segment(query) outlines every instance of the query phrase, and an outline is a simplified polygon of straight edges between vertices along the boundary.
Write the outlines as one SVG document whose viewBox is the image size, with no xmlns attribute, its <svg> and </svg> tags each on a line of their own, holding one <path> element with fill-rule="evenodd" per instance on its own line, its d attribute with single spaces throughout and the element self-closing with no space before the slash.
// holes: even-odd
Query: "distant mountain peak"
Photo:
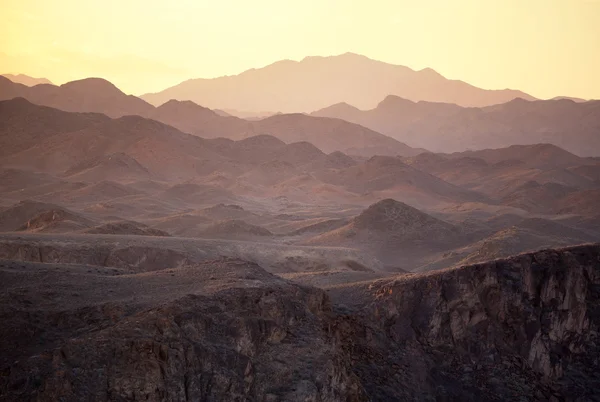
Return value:
<svg viewBox="0 0 600 402">
<path fill-rule="evenodd" d="M 378 104 L 377 108 L 385 109 L 390 108 L 394 109 L 399 106 L 411 106 L 416 103 L 412 101 L 395 95 L 388 95 Z"/>
<path fill-rule="evenodd" d="M 411 206 L 399 201 L 390 198 L 379 201 L 371 205 L 355 218 L 353 221 L 356 228 L 380 231 L 397 231 L 404 227 L 408 227 L 417 225 L 422 226 L 437 224 L 441 224 L 450 228 L 450 225 L 435 218 Z"/>
<path fill-rule="evenodd" d="M 52 84 L 52 82 L 45 78 L 37 78 L 33 77 L 23 74 L 3 74 L 3 76 L 13 82 L 25 85 L 29 87 L 41 84 Z"/>
<path fill-rule="evenodd" d="M 106 79 L 94 77 L 77 80 L 71 81 L 61 85 L 61 89 L 62 88 L 73 90 L 84 91 L 104 91 L 117 92 L 120 94 L 124 93 L 112 83 Z"/>
<path fill-rule="evenodd" d="M 499 91 L 482 89 L 461 81 L 447 79 L 431 68 L 425 68 L 418 71 L 408 67 L 376 60 L 351 52 L 338 55 L 326 56 L 308 56 L 299 61 L 282 60 L 261 68 L 250 69 L 238 75 L 208 79 L 197 79 L 185 82 L 157 93 L 143 95 L 142 98 L 156 105 L 161 104 L 170 99 L 188 99 L 212 109 L 256 111 L 263 110 L 278 110 L 285 113 L 301 111 L 309 112 L 321 109 L 333 104 L 344 102 L 363 110 L 372 109 L 386 96 L 391 94 L 414 101 L 425 101 L 449 103 L 465 106 L 487 106 L 506 102 L 517 96 L 535 99 L 519 91 Z"/>
</svg>

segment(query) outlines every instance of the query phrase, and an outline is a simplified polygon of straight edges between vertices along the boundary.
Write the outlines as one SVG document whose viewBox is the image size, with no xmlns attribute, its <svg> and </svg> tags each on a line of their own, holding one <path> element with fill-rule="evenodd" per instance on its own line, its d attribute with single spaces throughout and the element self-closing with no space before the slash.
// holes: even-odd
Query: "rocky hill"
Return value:
<svg viewBox="0 0 600 402">
<path fill-rule="evenodd" d="M 313 112 L 314 116 L 338 118 L 361 125 L 390 136 L 413 147 L 421 147 L 436 152 L 457 152 L 469 149 L 473 150 L 506 147 L 517 144 L 551 143 L 578 155 L 587 156 L 596 156 L 600 151 L 600 143 L 596 135 L 600 126 L 600 101 L 591 101 L 578 103 L 568 99 L 531 101 L 519 98 L 496 105 L 484 107 L 462 107 L 450 102 L 443 103 L 422 101 L 416 102 L 390 94 L 374 108 L 367 110 L 360 110 L 349 105 L 335 105 Z"/>
<path fill-rule="evenodd" d="M 533 401 L 588 401 L 596 398 L 600 323 L 600 244 L 525 254 L 508 259 L 426 274 L 410 275 L 324 290 L 301 286 L 267 273 L 258 265 L 235 259 L 220 259 L 132 275 L 123 268 L 53 263 L 0 262 L 0 316 L 2 320 L 0 352 L 0 396 L 4 400 L 70 401 L 87 400 L 292 400 L 349 401 L 394 400 L 499 401 L 523 399 Z"/>
</svg>

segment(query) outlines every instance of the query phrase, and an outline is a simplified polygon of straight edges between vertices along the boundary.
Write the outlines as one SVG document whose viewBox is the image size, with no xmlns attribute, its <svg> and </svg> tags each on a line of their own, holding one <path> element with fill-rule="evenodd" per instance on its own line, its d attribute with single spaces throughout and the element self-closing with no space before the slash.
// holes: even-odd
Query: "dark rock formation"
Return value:
<svg viewBox="0 0 600 402">
<path fill-rule="evenodd" d="M 332 291 L 331 301 L 322 290 L 300 286 L 267 273 L 257 265 L 238 260 L 225 259 L 124 276 L 117 268 L 96 267 L 91 275 L 89 266 L 8 261 L 0 264 L 0 340 L 0 400 L 73 401 L 370 401 L 600 401 L 600 350 L 598 332 L 600 325 L 600 244 L 537 252 L 460 268 L 423 274 L 412 274 Z"/>
<path fill-rule="evenodd" d="M 491 401 L 523 400 L 548 401 L 581 401 L 600 400 L 600 387 L 598 330 L 600 326 L 600 245 L 590 245 L 557 250 L 548 250 L 470 266 L 427 274 L 402 276 L 396 280 L 372 286 L 373 301 L 360 313 L 339 317 L 336 327 L 339 341 L 355 363 L 355 371 L 372 400 Z"/>
</svg>

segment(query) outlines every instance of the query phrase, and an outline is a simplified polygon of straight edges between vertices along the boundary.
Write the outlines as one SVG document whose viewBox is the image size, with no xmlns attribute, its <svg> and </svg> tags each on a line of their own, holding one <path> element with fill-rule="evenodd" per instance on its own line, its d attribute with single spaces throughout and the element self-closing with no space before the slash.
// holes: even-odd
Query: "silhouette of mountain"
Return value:
<svg viewBox="0 0 600 402">
<path fill-rule="evenodd" d="M 575 102 L 586 102 L 589 100 L 575 97 L 563 96 L 558 96 L 551 99 L 552 100 L 561 100 L 565 99 L 567 100 L 571 100 Z"/>
<path fill-rule="evenodd" d="M 153 106 L 132 95 L 126 95 L 110 82 L 100 78 L 90 78 L 69 82 L 60 86 L 48 84 L 42 84 L 31 87 L 13 82 L 6 78 L 0 76 L 0 100 L 6 100 L 18 97 L 22 97 L 35 104 L 48 106 L 65 111 L 76 112 L 91 112 L 102 113 L 112 117 L 120 117 L 126 115 L 139 115 L 146 116 L 154 110 Z"/>
<path fill-rule="evenodd" d="M 253 136 L 268 134 L 288 143 L 307 141 L 313 144 L 324 152 L 328 153 L 336 151 L 363 156 L 372 156 L 376 154 L 410 156 L 425 151 L 421 149 L 413 149 L 400 142 L 369 129 L 342 120 L 309 116 L 301 114 L 279 114 L 261 120 L 249 121 L 231 116 L 222 116 L 207 108 L 198 105 L 190 101 L 182 101 L 170 100 L 149 113 L 148 117 L 173 126 L 182 131 L 206 138 L 215 138 L 220 137 L 234 139 L 241 139 Z"/>
<path fill-rule="evenodd" d="M 7 78 L 13 82 L 25 85 L 31 87 L 40 84 L 52 84 L 51 81 L 45 78 L 36 78 L 23 74 L 3 74 L 1 75 Z"/>
<path fill-rule="evenodd" d="M 92 78 L 67 83 L 59 87 L 52 85 L 40 85 L 30 88 L 20 84 L 16 84 L 0 76 L 0 99 L 12 99 L 16 97 L 22 97 L 35 104 L 48 106 L 66 111 L 102 113 L 114 118 L 129 115 L 136 115 L 153 119 L 172 126 L 184 132 L 207 138 L 223 137 L 233 139 L 239 139 L 260 134 L 271 134 L 287 142 L 309 141 L 325 152 L 340 151 L 360 155 L 371 156 L 377 153 L 408 156 L 416 154 L 424 150 L 415 150 L 389 137 L 357 125 L 343 121 L 299 115 L 278 115 L 258 121 L 248 121 L 232 116 L 224 116 L 192 102 L 171 100 L 156 108 L 140 99 L 133 96 L 127 96 L 112 84 L 102 79 Z"/>
<path fill-rule="evenodd" d="M 401 155 L 406 156 L 415 155 L 424 151 L 423 149 L 416 149 L 409 147 L 405 144 L 367 128 L 338 119 L 315 117 L 302 114 L 280 114 L 261 120 L 252 123 L 253 134 L 270 134 L 288 143 L 305 141 L 313 144 L 324 152 L 329 153 L 336 151 L 340 151 L 347 154 L 364 156 L 383 155 Z M 241 134 L 245 136 L 249 134 Z"/>
<path fill-rule="evenodd" d="M 447 79 L 430 68 L 416 71 L 407 67 L 385 63 L 352 53 L 348 53 L 337 56 L 323 57 L 307 57 L 300 61 L 282 60 L 262 68 L 248 70 L 238 75 L 207 79 L 191 79 L 157 93 L 142 95 L 143 99 L 157 106 L 171 99 L 190 100 L 211 108 L 244 110 L 248 111 L 277 110 L 285 113 L 313 111 L 339 102 L 346 102 L 361 108 L 371 108 L 387 95 L 392 94 L 416 101 L 422 100 L 460 104 L 464 106 L 483 106 L 502 103 L 518 97 L 535 99 L 523 92 L 511 90 L 484 90 L 461 81 Z"/>
<path fill-rule="evenodd" d="M 596 135 L 600 128 L 600 101 L 591 101 L 579 103 L 567 99 L 557 100 L 529 101 L 519 98 L 503 104 L 480 108 L 466 108 L 447 103 L 415 102 L 395 96 L 387 96 L 376 108 L 369 110 L 360 110 L 351 106 L 338 104 L 313 112 L 313 116 L 340 118 L 369 128 L 392 137 L 413 147 L 422 147 L 435 152 L 455 152 L 470 149 L 500 148 L 518 144 L 550 143 L 582 156 L 600 156 L 600 138 Z"/>
</svg>

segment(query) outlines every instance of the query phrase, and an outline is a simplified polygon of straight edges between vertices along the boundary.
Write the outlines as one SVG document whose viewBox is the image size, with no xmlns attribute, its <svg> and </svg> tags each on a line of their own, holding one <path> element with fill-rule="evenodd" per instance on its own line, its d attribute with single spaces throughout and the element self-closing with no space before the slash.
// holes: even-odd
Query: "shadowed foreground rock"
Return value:
<svg viewBox="0 0 600 402">
<path fill-rule="evenodd" d="M 407 275 L 392 281 L 378 283 L 370 288 L 373 299 L 360 314 L 349 314 L 338 318 L 336 326 L 339 341 L 354 363 L 355 372 L 371 398 L 377 400 L 483 401 L 489 400 L 558 401 L 581 401 L 600 400 L 600 350 L 598 335 L 600 320 L 600 245 L 585 245 L 559 250 L 547 250 L 450 270 L 420 275 Z"/>
<path fill-rule="evenodd" d="M 239 260 L 225 259 L 172 269 L 134 273 L 123 268 L 9 261 L 0 263 L 0 321 L 0 399 L 50 401 L 371 401 L 394 400 L 419 401 L 581 401 L 600 400 L 598 328 L 600 323 L 600 245 L 587 245 L 558 250 L 548 250 L 446 271 L 400 277 L 332 292 L 333 307 L 322 290 L 300 286 L 273 276 L 256 265 Z M 356 296 L 344 298 L 347 290 Z"/>
</svg>

